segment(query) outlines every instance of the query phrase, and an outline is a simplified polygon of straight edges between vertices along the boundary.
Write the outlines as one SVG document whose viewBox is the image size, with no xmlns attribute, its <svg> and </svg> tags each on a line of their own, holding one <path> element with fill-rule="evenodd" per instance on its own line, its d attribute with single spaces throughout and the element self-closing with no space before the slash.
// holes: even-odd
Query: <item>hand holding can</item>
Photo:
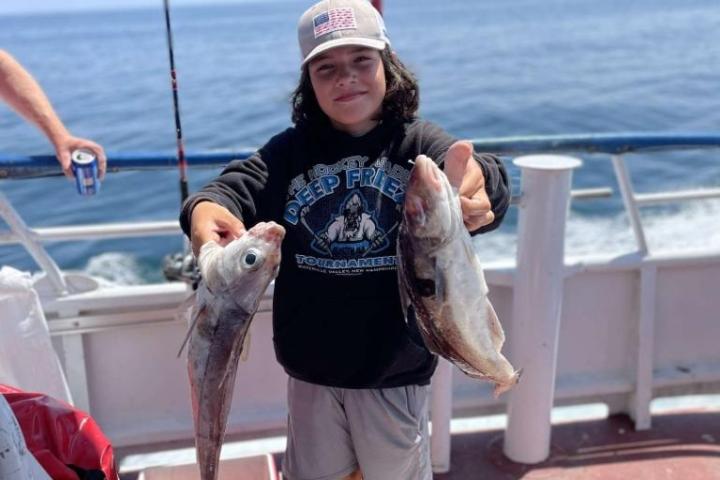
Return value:
<svg viewBox="0 0 720 480">
<path fill-rule="evenodd" d="M 82 148 L 73 151 L 71 155 L 72 168 L 78 193 L 81 195 L 87 196 L 97 194 L 100 188 L 100 182 L 98 176 L 98 161 L 96 156 L 91 150 Z"/>
</svg>

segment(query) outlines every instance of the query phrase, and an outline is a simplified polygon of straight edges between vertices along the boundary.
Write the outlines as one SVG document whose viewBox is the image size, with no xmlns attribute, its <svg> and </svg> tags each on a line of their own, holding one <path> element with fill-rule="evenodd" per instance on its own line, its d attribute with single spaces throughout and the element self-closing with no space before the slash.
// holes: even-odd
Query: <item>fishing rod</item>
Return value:
<svg viewBox="0 0 720 480">
<path fill-rule="evenodd" d="M 180 180 L 181 206 L 189 195 L 187 175 L 187 162 L 185 156 L 184 144 L 183 140 L 179 104 L 177 78 L 174 59 L 174 50 L 170 17 L 169 4 L 169 0 L 163 0 L 164 8 L 166 30 L 167 44 L 168 49 L 173 100 L 174 118 L 176 130 L 177 152 Z"/>
<path fill-rule="evenodd" d="M 169 60 L 173 102 L 174 118 L 176 131 L 177 154 L 179 175 L 181 209 L 189 194 L 187 174 L 187 168 L 180 115 L 177 75 L 175 67 L 172 31 L 170 17 L 169 0 L 163 0 L 164 8 L 167 43 Z M 166 279 L 172 281 L 182 281 L 191 284 L 194 290 L 199 282 L 199 274 L 194 257 L 191 252 L 189 242 L 185 239 L 184 246 L 184 251 L 166 256 L 163 261 L 163 272 Z"/>
</svg>

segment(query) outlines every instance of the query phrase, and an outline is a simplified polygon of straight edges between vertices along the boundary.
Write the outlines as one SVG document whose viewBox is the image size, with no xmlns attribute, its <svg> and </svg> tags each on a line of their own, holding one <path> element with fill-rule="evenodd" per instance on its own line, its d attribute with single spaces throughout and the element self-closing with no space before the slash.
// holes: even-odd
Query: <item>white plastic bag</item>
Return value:
<svg viewBox="0 0 720 480">
<path fill-rule="evenodd" d="M 10 407 L 3 395 L 0 395 L 0 479 L 5 480 L 52 480 L 40 465 L 32 454 L 27 448 L 22 432 Z"/>
<path fill-rule="evenodd" d="M 49 396 L 72 403 L 70 391 L 63 371 L 51 341 L 47 324 L 37 293 L 33 288 L 30 274 L 8 267 L 1 267 L 0 272 L 0 383 L 16 387 L 26 391 L 43 393 Z"/>
</svg>

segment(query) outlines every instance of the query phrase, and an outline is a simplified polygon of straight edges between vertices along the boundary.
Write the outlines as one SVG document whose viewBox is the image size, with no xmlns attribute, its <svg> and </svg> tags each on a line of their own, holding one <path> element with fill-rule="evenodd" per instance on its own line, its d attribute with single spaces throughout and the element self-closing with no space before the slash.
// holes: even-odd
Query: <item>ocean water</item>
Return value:
<svg viewBox="0 0 720 480">
<path fill-rule="evenodd" d="M 459 137 L 476 138 L 517 135 L 610 132 L 720 132 L 720 10 L 716 0 L 545 0 L 443 0 L 385 0 L 385 16 L 395 50 L 421 81 L 421 114 Z M 175 151 L 175 138 L 162 3 L 145 9 L 0 16 L 0 46 L 13 54 L 33 73 L 72 133 L 99 141 L 108 152 Z M 296 20 L 310 2 L 293 0 L 248 1 L 232 5 L 209 5 L 173 8 L 172 16 L 185 148 L 193 151 L 258 146 L 289 124 L 289 96 L 298 79 L 299 57 L 295 35 Z M 0 181 L 0 188 L 31 227 L 176 218 L 179 207 L 177 171 L 111 173 L 96 198 L 81 198 L 64 178 Z M 608 156 L 585 155 L 583 168 L 574 173 L 573 188 L 612 187 L 616 194 L 610 199 L 573 202 L 567 229 L 567 254 L 632 252 L 634 243 Z M 122 283 L 159 282 L 161 258 L 182 248 L 181 237 L 53 243 L 47 247 L 61 267 L 86 271 Z M 720 201 L 703 201 L 642 209 L 651 251 L 720 246 Z M 720 150 L 627 156 L 635 189 L 644 192 L 720 186 Z M 0 104 L 0 153 L 41 154 L 52 151 L 44 137 Z M 514 257 L 517 213 L 513 208 L 501 228 L 477 241 L 485 260 Z M 0 247 L 0 264 L 35 270 L 34 262 L 20 247 Z M 218 171 L 190 168 L 191 190 L 196 190 Z M 516 191 L 520 174 L 506 158 Z"/>
</svg>

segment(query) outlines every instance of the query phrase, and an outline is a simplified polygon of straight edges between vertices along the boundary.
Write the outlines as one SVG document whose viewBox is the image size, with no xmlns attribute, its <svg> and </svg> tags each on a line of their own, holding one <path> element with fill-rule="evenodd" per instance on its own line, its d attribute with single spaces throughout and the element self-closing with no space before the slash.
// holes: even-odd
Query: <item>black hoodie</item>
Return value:
<svg viewBox="0 0 720 480">
<path fill-rule="evenodd" d="M 273 308 L 274 344 L 277 358 L 290 376 L 317 384 L 349 388 L 382 388 L 429 383 L 437 361 L 425 347 L 413 319 L 406 321 L 400 302 L 396 269 L 396 237 L 411 160 L 422 153 L 439 162 L 455 139 L 433 124 L 421 119 L 403 124 L 382 123 L 360 138 L 328 127 L 313 132 L 302 127 L 290 128 L 274 137 L 249 159 L 231 162 L 218 177 L 186 201 L 179 218 L 184 232 L 189 235 L 191 210 L 201 201 L 212 201 L 225 207 L 243 221 L 248 229 L 257 222 L 272 220 L 284 226 L 287 232 L 283 242 L 280 272 L 275 284 Z M 492 230 L 500 223 L 508 207 L 510 194 L 506 172 L 498 158 L 488 154 L 475 154 L 483 170 L 495 221 L 473 233 Z"/>
</svg>

